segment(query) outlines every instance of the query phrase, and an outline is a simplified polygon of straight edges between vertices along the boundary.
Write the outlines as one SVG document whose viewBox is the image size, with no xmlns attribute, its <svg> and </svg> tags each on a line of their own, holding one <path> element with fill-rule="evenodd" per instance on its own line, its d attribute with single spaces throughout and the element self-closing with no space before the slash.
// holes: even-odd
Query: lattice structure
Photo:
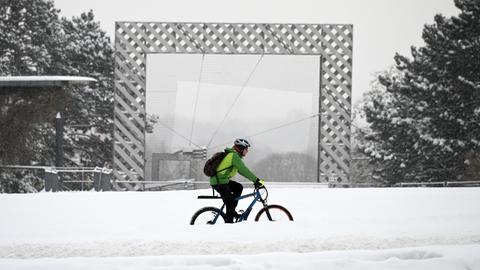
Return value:
<svg viewBox="0 0 480 270">
<path fill-rule="evenodd" d="M 115 88 L 114 175 L 115 179 L 138 181 L 144 180 L 145 150 L 145 122 L 146 56 L 151 53 L 231 54 L 252 54 L 315 55 L 321 56 L 321 135 L 321 161 L 320 168 L 322 181 L 338 176 L 342 181 L 348 181 L 350 161 L 350 130 L 353 29 L 353 25 L 317 24 L 263 24 L 241 23 L 168 23 L 146 22 L 117 22 L 115 36 L 115 64 Z M 136 189 L 135 185 L 126 185 L 130 189 Z"/>
<path fill-rule="evenodd" d="M 351 157 L 350 148 L 351 150 L 351 104 L 352 74 L 352 36 L 340 31 L 329 31 L 328 36 L 332 38 L 325 44 L 325 50 L 322 54 L 321 77 L 321 105 L 319 109 L 321 113 L 320 118 L 321 122 L 319 135 L 321 148 L 320 153 L 320 181 L 335 181 L 344 183 L 348 182 L 350 169 Z"/>
</svg>

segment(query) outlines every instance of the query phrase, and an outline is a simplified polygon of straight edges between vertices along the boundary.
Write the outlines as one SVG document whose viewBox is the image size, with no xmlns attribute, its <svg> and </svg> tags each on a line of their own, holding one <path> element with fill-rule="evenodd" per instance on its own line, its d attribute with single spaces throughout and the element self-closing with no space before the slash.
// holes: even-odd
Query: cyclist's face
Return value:
<svg viewBox="0 0 480 270">
<path fill-rule="evenodd" d="M 248 147 L 244 149 L 242 153 L 243 156 L 246 156 L 248 152 Z"/>
</svg>

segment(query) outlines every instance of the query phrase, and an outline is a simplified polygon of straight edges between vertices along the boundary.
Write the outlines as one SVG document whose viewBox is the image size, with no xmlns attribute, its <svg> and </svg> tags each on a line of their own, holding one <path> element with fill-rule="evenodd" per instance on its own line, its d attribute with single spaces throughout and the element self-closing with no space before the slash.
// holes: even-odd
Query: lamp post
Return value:
<svg viewBox="0 0 480 270">
<path fill-rule="evenodd" d="M 63 161 L 64 152 L 63 149 L 63 139 L 64 123 L 64 119 L 59 111 L 58 111 L 55 119 L 56 137 L 55 142 L 56 140 L 56 145 L 55 154 L 56 152 L 55 161 L 55 166 L 58 167 L 63 167 L 64 162 Z"/>
</svg>

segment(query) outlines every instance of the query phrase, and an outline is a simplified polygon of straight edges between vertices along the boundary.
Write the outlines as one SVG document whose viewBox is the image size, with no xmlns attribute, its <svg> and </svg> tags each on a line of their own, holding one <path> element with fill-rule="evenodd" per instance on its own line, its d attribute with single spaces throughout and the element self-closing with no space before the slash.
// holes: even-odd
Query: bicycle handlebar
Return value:
<svg viewBox="0 0 480 270">
<path fill-rule="evenodd" d="M 264 189 L 265 191 L 265 198 L 261 198 L 265 201 L 267 200 L 268 196 L 268 191 L 266 187 L 267 186 L 262 186 L 260 187 L 254 187 L 254 191 L 257 192 L 259 192 L 260 193 L 260 189 Z M 261 194 L 259 194 L 261 195 L 263 194 Z"/>
</svg>

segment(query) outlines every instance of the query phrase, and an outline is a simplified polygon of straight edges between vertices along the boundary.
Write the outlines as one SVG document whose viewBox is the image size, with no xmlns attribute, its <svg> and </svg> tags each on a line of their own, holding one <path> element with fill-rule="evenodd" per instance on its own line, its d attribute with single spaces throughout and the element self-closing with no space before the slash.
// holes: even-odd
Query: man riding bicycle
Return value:
<svg viewBox="0 0 480 270">
<path fill-rule="evenodd" d="M 261 187 L 264 185 L 264 181 L 260 179 L 246 167 L 242 159 L 247 155 L 250 144 L 246 139 L 236 139 L 232 148 L 225 148 L 226 155 L 216 169 L 216 175 L 210 178 L 210 185 L 221 195 L 222 199 L 226 206 L 226 223 L 234 223 L 232 222 L 241 215 L 234 210 L 239 202 L 234 199 L 241 195 L 243 190 L 243 185 L 235 181 L 231 180 L 237 173 L 237 172 L 254 183 L 255 187 Z"/>
</svg>

